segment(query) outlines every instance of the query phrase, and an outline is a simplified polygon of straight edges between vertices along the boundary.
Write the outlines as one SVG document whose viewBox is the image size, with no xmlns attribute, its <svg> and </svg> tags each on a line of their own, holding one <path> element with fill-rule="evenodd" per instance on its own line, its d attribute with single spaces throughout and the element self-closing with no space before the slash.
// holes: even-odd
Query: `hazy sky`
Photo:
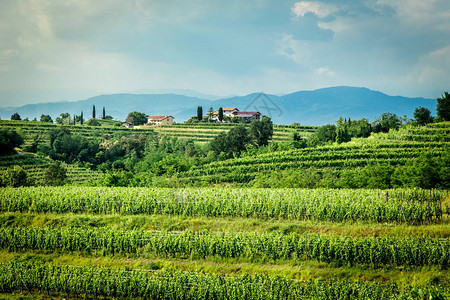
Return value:
<svg viewBox="0 0 450 300">
<path fill-rule="evenodd" d="M 307 1 L 229 0 L 225 1 L 199 0 L 188 1 L 100 0 L 0 0 L 0 106 L 15 106 L 33 102 L 81 99 L 103 93 L 138 92 L 167 89 L 188 89 L 219 96 L 238 95 L 261 91 L 277 94 L 338 85 L 363 86 L 393 95 L 436 98 L 444 91 L 449 90 L 450 78 L 450 0 L 337 0 Z"/>
</svg>

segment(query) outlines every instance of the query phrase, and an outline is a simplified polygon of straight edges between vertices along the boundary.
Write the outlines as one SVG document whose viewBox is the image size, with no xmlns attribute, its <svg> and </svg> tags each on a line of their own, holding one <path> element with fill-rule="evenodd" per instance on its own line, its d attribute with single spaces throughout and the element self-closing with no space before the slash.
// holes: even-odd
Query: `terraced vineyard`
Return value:
<svg viewBox="0 0 450 300">
<path fill-rule="evenodd" d="M 450 122 L 429 125 L 425 127 L 409 127 L 396 132 L 374 134 L 366 139 L 355 139 L 349 143 L 311 148 L 273 152 L 216 162 L 196 167 L 186 172 L 181 174 L 184 183 L 203 182 L 209 183 L 232 182 L 244 183 L 255 179 L 257 175 L 281 170 L 303 168 L 349 168 L 362 167 L 372 163 L 388 163 L 392 165 L 401 165 L 427 151 L 438 157 L 450 149 Z"/>
<path fill-rule="evenodd" d="M 199 143 L 205 143 L 210 141 L 221 132 L 225 132 L 239 124 L 226 123 L 222 124 L 207 123 L 191 124 L 174 124 L 170 126 L 153 127 L 141 126 L 135 129 L 128 129 L 123 127 L 109 126 L 110 127 L 102 126 L 98 127 L 94 126 L 79 125 L 71 126 L 64 125 L 64 126 L 50 123 L 0 120 L 0 126 L 5 127 L 9 127 L 15 130 L 19 130 L 24 135 L 25 141 L 24 146 L 30 145 L 35 137 L 39 136 L 45 139 L 49 131 L 59 127 L 63 127 L 75 134 L 79 134 L 85 137 L 96 139 L 105 135 L 113 135 L 119 133 L 159 134 L 169 137 L 176 137 L 182 139 L 190 139 Z M 292 132 L 297 131 L 302 137 L 306 138 L 316 131 L 316 127 L 312 126 L 305 126 L 295 127 L 284 125 L 274 125 L 274 130 L 273 141 L 276 142 L 288 141 Z"/>
<path fill-rule="evenodd" d="M 106 135 L 112 135 L 120 133 L 135 133 L 153 135 L 154 131 L 150 128 L 138 129 L 130 129 L 123 127 L 90 126 L 84 125 L 75 125 L 71 126 L 65 125 L 59 125 L 51 123 L 47 123 L 30 121 L 12 121 L 0 120 L 0 126 L 10 128 L 18 131 L 22 133 L 24 137 L 24 146 L 30 145 L 35 138 L 38 137 L 44 140 L 48 139 L 49 132 L 57 128 L 65 128 L 74 134 L 78 134 L 89 139 L 93 139 L 97 140 Z"/>
<path fill-rule="evenodd" d="M 391 190 L 364 190 L 228 189 L 222 188 L 192 189 L 54 187 L 0 188 L 0 294 L 9 297 L 32 297 L 46 294 L 50 297 L 138 297 L 156 299 L 326 299 L 420 299 L 433 297 L 443 299 L 449 296 L 450 279 L 447 270 L 450 260 L 448 192 L 444 191 L 411 189 Z M 319 227 L 327 228 L 327 232 L 310 232 Z M 341 231 L 342 226 L 354 233 L 350 236 Z"/>
<path fill-rule="evenodd" d="M 230 129 L 241 124 L 225 123 L 221 124 L 209 123 L 199 123 L 195 124 L 174 124 L 170 126 L 152 127 L 156 132 L 171 137 L 175 137 L 183 139 L 191 139 L 196 142 L 203 143 L 211 141 L 215 136 L 222 132 L 226 132 Z M 303 137 L 306 138 L 316 131 L 316 127 L 310 126 L 305 126 L 295 127 L 284 125 L 274 125 L 273 136 L 272 141 L 279 142 L 288 141 L 291 134 L 296 131 Z"/>
<path fill-rule="evenodd" d="M 22 167 L 26 171 L 29 178 L 35 185 L 42 185 L 43 176 L 45 169 L 49 167 L 53 162 L 50 158 L 40 157 L 35 154 L 28 153 L 26 154 L 22 154 L 7 156 L 0 156 L 0 171 L 4 171 L 17 165 Z M 61 164 L 67 169 L 67 183 L 76 185 L 83 184 L 92 184 L 100 175 L 100 173 L 76 165 L 63 163 Z"/>
</svg>

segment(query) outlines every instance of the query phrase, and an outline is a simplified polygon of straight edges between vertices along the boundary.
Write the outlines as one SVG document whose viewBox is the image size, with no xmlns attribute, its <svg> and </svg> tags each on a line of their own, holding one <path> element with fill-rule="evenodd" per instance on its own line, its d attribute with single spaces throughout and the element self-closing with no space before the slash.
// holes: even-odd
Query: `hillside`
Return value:
<svg viewBox="0 0 450 300">
<path fill-rule="evenodd" d="M 99 173 L 72 165 L 63 164 L 68 170 L 68 185 L 59 187 L 43 186 L 13 188 L 0 187 L 0 298 L 13 299 L 59 298 L 72 299 L 79 297 L 126 299 L 133 298 L 158 299 L 179 295 L 186 299 L 210 298 L 223 299 L 287 299 L 414 299 L 428 298 L 446 299 L 450 294 L 449 262 L 450 212 L 448 191 L 441 189 L 398 188 L 394 189 L 333 189 L 329 188 L 305 189 L 280 187 L 274 188 L 240 188 L 252 180 L 299 170 L 356 170 L 371 163 L 402 165 L 426 151 L 439 158 L 450 145 L 450 122 L 418 127 L 411 126 L 387 133 L 374 134 L 369 138 L 357 138 L 348 143 L 305 149 L 278 150 L 277 146 L 291 148 L 291 143 L 275 144 L 260 148 L 261 152 L 247 152 L 240 158 L 198 164 L 188 171 L 160 175 L 157 181 L 145 181 L 147 187 L 79 186 L 100 184 Z M 128 133 L 154 134 L 154 130 L 173 136 L 184 135 L 183 131 L 216 133 L 236 126 L 199 124 L 134 130 L 116 127 L 63 126 L 92 140 Z M 16 164 L 21 165 L 38 186 L 44 169 L 51 163 L 50 159 L 31 154 L 20 154 L 0 158 L 0 171 Z M 61 126 L 36 122 L 1 121 L 2 125 L 20 128 L 27 136 L 44 135 Z M 278 132 L 297 130 L 310 134 L 315 128 L 278 126 Z M 162 188 L 157 185 L 167 179 L 177 182 L 179 188 Z M 144 177 L 151 177 L 151 165 L 145 165 Z M 191 184 L 205 187 L 186 187 Z"/>
<path fill-rule="evenodd" d="M 27 154 L 22 154 L 7 156 L 0 156 L 0 172 L 17 165 L 22 167 L 27 173 L 28 178 L 30 179 L 33 185 L 43 185 L 43 175 L 45 171 L 53 162 L 50 158 L 44 157 L 39 157 L 38 155 L 31 153 L 25 153 Z M 99 177 L 101 173 L 93 171 L 92 170 L 75 165 L 62 163 L 63 167 L 67 169 L 67 183 L 73 185 L 92 185 L 95 180 Z"/>
<path fill-rule="evenodd" d="M 63 125 L 59 125 L 51 123 L 47 123 L 30 121 L 12 121 L 0 120 L 0 126 L 10 128 L 19 131 L 24 137 L 24 147 L 29 145 L 37 138 L 42 141 L 48 140 L 48 134 L 53 130 L 59 128 L 64 128 L 75 134 L 79 134 L 88 139 L 99 139 L 106 135 L 113 135 L 119 133 L 135 133 L 153 135 L 154 133 L 153 129 L 149 128 L 139 129 L 128 129 L 122 126 L 97 126 L 77 125 L 73 126 Z M 115 121 L 99 120 L 103 124 L 107 125 Z"/>
<path fill-rule="evenodd" d="M 450 146 L 450 122 L 445 123 L 431 124 L 426 127 L 409 127 L 396 132 L 372 134 L 369 138 L 361 139 L 355 139 L 351 142 L 338 145 L 330 145 L 313 148 L 297 149 L 282 151 L 270 152 L 222 161 L 213 162 L 209 164 L 196 167 L 182 174 L 182 181 L 186 183 L 219 183 L 224 182 L 247 183 L 266 174 L 273 174 L 285 170 L 293 170 L 310 168 L 317 169 L 331 168 L 344 169 L 362 167 L 371 164 L 387 163 L 391 165 L 404 165 L 407 161 L 418 157 L 426 151 L 432 150 L 433 156 L 441 156 Z"/>
<path fill-rule="evenodd" d="M 152 128 L 156 133 L 170 137 L 176 137 L 182 139 L 191 139 L 196 142 L 201 143 L 205 143 L 211 141 L 217 135 L 222 132 L 226 132 L 232 128 L 241 125 L 239 124 L 225 124 L 203 123 L 196 124 L 174 124 L 171 126 L 154 127 Z M 306 138 L 316 131 L 316 127 L 312 126 L 302 126 L 296 127 L 285 125 L 274 125 L 272 141 L 275 142 L 284 142 L 289 141 L 290 137 L 293 132 L 297 132 L 304 138 Z"/>
<path fill-rule="evenodd" d="M 270 116 L 276 124 L 288 124 L 297 123 L 311 125 L 321 125 L 335 122 L 340 116 L 355 119 L 365 117 L 371 120 L 385 112 L 395 113 L 400 116 L 405 115 L 411 117 L 415 107 L 422 106 L 429 108 L 434 115 L 436 101 L 432 99 L 392 96 L 365 88 L 349 87 L 332 87 L 311 91 L 301 91 L 281 96 L 254 93 L 248 95 L 219 99 L 213 101 L 196 97 L 172 94 L 124 94 L 102 95 L 79 101 L 33 104 L 12 108 L 0 108 L 0 115 L 2 119 L 9 119 L 12 114 L 17 112 L 24 118 L 39 118 L 41 114 L 49 114 L 55 119 L 61 112 L 68 112 L 73 115 L 83 111 L 86 119 L 90 114 L 94 104 L 99 112 L 104 105 L 107 114 L 118 120 L 124 120 L 129 112 L 135 111 L 144 112 L 150 115 L 169 114 L 175 117 L 175 122 L 182 123 L 195 114 L 197 106 L 201 104 L 205 115 L 210 106 L 216 109 L 220 107 L 236 107 L 242 110 L 257 110 L 266 115 Z"/>
<path fill-rule="evenodd" d="M 19 121 L 10 121 L 0 120 L 0 126 L 7 127 L 20 131 L 24 136 L 25 141 L 24 146 L 29 146 L 38 135 L 41 140 L 45 140 L 50 130 L 63 127 L 72 132 L 80 134 L 88 138 L 98 139 L 105 135 L 111 135 L 117 133 L 160 134 L 160 136 L 175 137 L 184 140 L 192 140 L 197 143 L 205 143 L 210 141 L 221 132 L 225 132 L 241 124 L 219 124 L 209 123 L 187 124 L 181 124 L 177 123 L 172 126 L 150 127 L 144 126 L 140 126 L 134 129 L 128 129 L 122 126 L 112 126 L 116 121 L 98 120 L 103 126 L 98 127 L 82 125 L 64 126 L 50 123 Z M 295 131 L 305 138 L 309 137 L 317 128 L 313 126 L 304 126 L 296 127 L 280 125 L 274 125 L 274 133 L 272 141 L 277 142 L 288 141 L 291 134 Z"/>
</svg>

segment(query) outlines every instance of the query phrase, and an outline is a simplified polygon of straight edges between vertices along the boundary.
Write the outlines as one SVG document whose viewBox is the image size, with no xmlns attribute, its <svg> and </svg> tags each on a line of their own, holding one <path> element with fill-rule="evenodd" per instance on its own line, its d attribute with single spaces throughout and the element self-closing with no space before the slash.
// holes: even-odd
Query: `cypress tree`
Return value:
<svg viewBox="0 0 450 300">
<path fill-rule="evenodd" d="M 93 120 L 94 119 L 96 118 L 95 105 L 93 105 L 92 116 Z"/>
<path fill-rule="evenodd" d="M 102 115 L 102 119 L 105 119 L 105 107 L 103 107 Z"/>
<path fill-rule="evenodd" d="M 80 125 L 83 125 L 83 112 L 81 111 L 80 121 Z"/>
<path fill-rule="evenodd" d="M 223 120 L 223 109 L 221 106 L 218 111 L 218 118 L 221 123 Z"/>
<path fill-rule="evenodd" d="M 203 117 L 203 113 L 202 106 L 198 106 L 197 111 L 197 117 L 198 121 L 201 121 Z"/>
</svg>

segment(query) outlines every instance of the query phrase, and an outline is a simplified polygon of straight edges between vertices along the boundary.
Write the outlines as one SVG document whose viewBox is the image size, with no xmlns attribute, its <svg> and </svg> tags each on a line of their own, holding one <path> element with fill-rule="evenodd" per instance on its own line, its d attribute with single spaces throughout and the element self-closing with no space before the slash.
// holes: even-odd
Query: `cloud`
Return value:
<svg viewBox="0 0 450 300">
<path fill-rule="evenodd" d="M 450 45 L 443 48 L 435 50 L 431 52 L 420 57 L 417 63 L 412 67 L 410 72 L 406 75 L 406 79 L 411 82 L 415 83 L 422 86 L 429 85 L 439 86 L 447 88 L 448 84 L 448 78 L 450 66 Z"/>
<path fill-rule="evenodd" d="M 323 67 L 320 67 L 315 70 L 315 73 L 320 76 L 324 76 L 333 77 L 335 74 L 335 72 L 327 68 Z"/>
<path fill-rule="evenodd" d="M 338 12 L 338 8 L 335 6 L 331 4 L 327 4 L 319 2 L 301 1 L 295 3 L 293 9 L 292 7 L 292 12 L 298 17 L 303 17 L 308 13 L 312 13 L 316 15 L 316 16 L 320 18 L 324 18 L 337 12 Z"/>
<path fill-rule="evenodd" d="M 311 57 L 311 53 L 308 48 L 309 48 L 309 44 L 307 41 L 303 41 L 295 40 L 291 34 L 283 34 L 281 40 L 279 43 L 279 47 L 278 54 L 282 55 L 294 61 L 296 64 L 301 65 L 307 64 Z"/>
<path fill-rule="evenodd" d="M 41 62 L 36 65 L 36 69 L 40 71 L 47 72 L 55 72 L 60 70 L 60 67 L 59 67 L 55 65 L 51 65 L 43 63 L 42 64 Z"/>
<path fill-rule="evenodd" d="M 89 90 L 112 93 L 142 89 L 178 88 L 223 95 L 252 92 L 263 89 L 280 93 L 340 84 L 364 86 L 395 94 L 429 97 L 447 87 L 450 76 L 449 50 L 450 22 L 450 0 L 364 0 L 274 1 L 262 0 L 248 1 L 232 0 L 228 2 L 201 0 L 190 2 L 179 0 L 156 1 L 138 0 L 119 0 L 101 1 L 79 0 L 52 1 L 46 0 L 0 0 L 0 90 L 44 89 Z"/>
</svg>

